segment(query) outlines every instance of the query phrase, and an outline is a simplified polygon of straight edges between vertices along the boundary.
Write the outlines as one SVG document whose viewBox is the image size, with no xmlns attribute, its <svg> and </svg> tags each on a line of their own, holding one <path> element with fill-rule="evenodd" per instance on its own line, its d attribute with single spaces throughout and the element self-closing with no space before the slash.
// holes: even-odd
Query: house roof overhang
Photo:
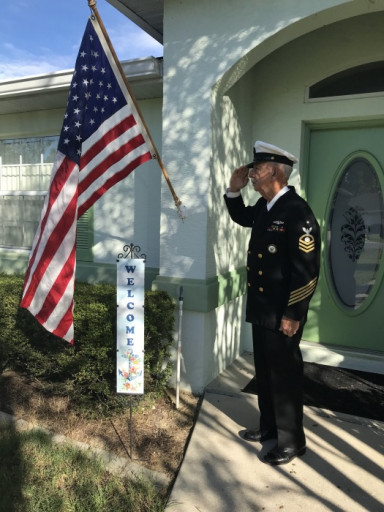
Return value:
<svg viewBox="0 0 384 512">
<path fill-rule="evenodd" d="M 59 108 L 65 108 L 70 85 L 74 70 L 63 71 L 9 80 L 0 82 L 0 114 L 7 114 Z M 163 73 L 162 58 L 149 57 L 122 62 L 122 67 L 134 95 L 136 99 L 150 99 L 162 97 L 162 81 Z"/>
<path fill-rule="evenodd" d="M 107 0 L 110 4 L 116 8 L 137 25 L 159 42 L 163 44 L 163 24 L 164 0 Z"/>
</svg>

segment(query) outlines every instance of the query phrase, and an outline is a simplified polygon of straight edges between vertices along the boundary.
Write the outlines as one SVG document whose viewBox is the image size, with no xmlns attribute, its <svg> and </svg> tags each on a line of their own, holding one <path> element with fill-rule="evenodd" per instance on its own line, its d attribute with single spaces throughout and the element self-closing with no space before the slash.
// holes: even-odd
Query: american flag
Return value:
<svg viewBox="0 0 384 512">
<path fill-rule="evenodd" d="M 28 309 L 47 330 L 71 343 L 74 339 L 73 318 L 73 300 L 76 260 L 76 233 L 77 219 L 83 214 L 112 186 L 124 178 L 139 165 L 154 157 L 155 152 L 132 99 L 97 21 L 91 17 L 87 24 L 77 59 L 69 94 L 66 112 L 51 177 L 50 187 L 43 207 L 40 223 L 35 236 L 25 279 L 21 307 Z"/>
</svg>

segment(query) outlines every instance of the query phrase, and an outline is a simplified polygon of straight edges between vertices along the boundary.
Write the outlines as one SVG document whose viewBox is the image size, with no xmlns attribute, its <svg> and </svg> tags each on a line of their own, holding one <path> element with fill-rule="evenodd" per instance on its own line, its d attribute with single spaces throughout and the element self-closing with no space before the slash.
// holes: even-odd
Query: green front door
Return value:
<svg viewBox="0 0 384 512">
<path fill-rule="evenodd" d="M 329 345 L 384 351 L 384 311 L 383 254 L 384 226 L 383 192 L 384 188 L 384 124 L 378 126 L 340 127 L 329 129 L 314 129 L 310 131 L 306 189 L 308 201 L 320 223 L 322 235 L 322 256 L 321 273 L 316 293 L 312 300 L 308 320 L 303 339 Z"/>
</svg>

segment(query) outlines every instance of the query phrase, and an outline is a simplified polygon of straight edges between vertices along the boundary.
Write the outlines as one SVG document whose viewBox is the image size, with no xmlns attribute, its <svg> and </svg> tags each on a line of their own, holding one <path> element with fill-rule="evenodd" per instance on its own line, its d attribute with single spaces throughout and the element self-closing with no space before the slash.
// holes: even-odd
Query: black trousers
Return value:
<svg viewBox="0 0 384 512">
<path fill-rule="evenodd" d="M 253 324 L 253 342 L 256 379 L 258 391 L 258 400 L 260 412 L 260 429 L 271 431 L 277 434 L 278 447 L 283 448 L 291 447 L 300 448 L 305 445 L 305 436 L 303 428 L 303 360 L 299 344 L 302 335 L 303 327 L 299 328 L 298 332 L 292 337 L 288 337 L 279 331 L 267 329 Z"/>
</svg>

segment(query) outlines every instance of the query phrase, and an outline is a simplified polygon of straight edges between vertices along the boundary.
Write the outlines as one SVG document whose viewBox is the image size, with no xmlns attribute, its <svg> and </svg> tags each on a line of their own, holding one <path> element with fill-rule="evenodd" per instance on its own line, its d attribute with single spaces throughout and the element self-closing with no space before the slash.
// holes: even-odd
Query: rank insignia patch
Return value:
<svg viewBox="0 0 384 512">
<path fill-rule="evenodd" d="M 299 240 L 299 249 L 307 254 L 315 249 L 315 243 L 313 235 L 310 234 L 312 230 L 312 228 L 304 228 L 303 226 L 303 230 L 305 234 L 300 237 Z"/>
</svg>

